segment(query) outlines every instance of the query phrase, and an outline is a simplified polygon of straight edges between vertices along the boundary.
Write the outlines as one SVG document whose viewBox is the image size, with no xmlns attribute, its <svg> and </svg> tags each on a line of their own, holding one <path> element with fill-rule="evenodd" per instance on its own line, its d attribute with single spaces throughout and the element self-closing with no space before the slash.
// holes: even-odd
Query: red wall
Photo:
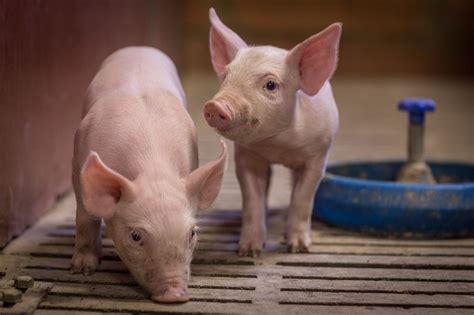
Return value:
<svg viewBox="0 0 474 315">
<path fill-rule="evenodd" d="M 118 48 L 131 45 L 150 45 L 159 47 L 179 61 L 180 51 L 177 39 L 181 37 L 178 20 L 179 2 L 135 0 L 131 1 L 109 0 L 48 0 L 40 1 L 0 0 L 0 241 L 0 247 L 34 221 L 52 204 L 57 197 L 70 189 L 70 182 L 73 135 L 80 119 L 82 96 L 103 58 Z"/>
</svg>

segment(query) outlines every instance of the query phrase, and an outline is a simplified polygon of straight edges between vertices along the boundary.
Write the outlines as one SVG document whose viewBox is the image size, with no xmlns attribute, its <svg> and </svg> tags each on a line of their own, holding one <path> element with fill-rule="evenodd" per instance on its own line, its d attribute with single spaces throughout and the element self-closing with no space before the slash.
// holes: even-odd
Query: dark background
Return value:
<svg viewBox="0 0 474 315">
<path fill-rule="evenodd" d="M 250 44 L 260 44 L 265 43 L 284 48 L 291 48 L 297 43 L 337 21 L 343 22 L 343 34 L 341 44 L 342 55 L 337 74 L 378 75 L 382 74 L 457 75 L 473 76 L 474 72 L 474 62 L 472 57 L 474 53 L 474 2 L 467 0 L 356 0 L 285 1 L 281 0 L 269 1 L 234 1 L 185 1 L 185 15 L 184 68 L 188 70 L 201 69 L 211 70 L 208 59 L 207 39 L 209 28 L 207 7 L 214 6 L 223 21 L 234 30 L 238 30 L 239 35 Z"/>
</svg>

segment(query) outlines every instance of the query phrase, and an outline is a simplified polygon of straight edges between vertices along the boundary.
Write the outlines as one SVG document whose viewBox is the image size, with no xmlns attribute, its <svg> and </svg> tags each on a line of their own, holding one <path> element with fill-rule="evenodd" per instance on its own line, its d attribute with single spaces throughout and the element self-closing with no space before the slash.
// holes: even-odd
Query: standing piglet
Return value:
<svg viewBox="0 0 474 315">
<path fill-rule="evenodd" d="M 240 184 L 243 201 L 242 227 L 238 254 L 258 256 L 264 245 L 266 236 L 265 209 L 271 164 L 278 163 L 291 169 L 294 180 L 285 235 L 290 252 L 307 252 L 311 243 L 311 215 L 314 194 L 324 174 L 329 150 L 334 139 L 338 126 L 338 112 L 329 81 L 336 67 L 341 28 L 341 23 L 333 24 L 321 32 L 307 39 L 289 51 L 271 46 L 248 46 L 240 37 L 221 22 L 213 9 L 210 9 L 210 49 L 213 66 L 221 82 L 220 91 L 204 106 L 204 116 L 210 126 L 216 128 L 221 135 L 235 142 L 235 158 L 237 178 Z"/>
<path fill-rule="evenodd" d="M 195 214 L 197 209 L 209 208 L 219 192 L 227 156 L 226 148 L 223 142 L 223 153 L 219 158 L 198 168 L 198 158 L 195 127 L 186 109 L 184 94 L 174 64 L 166 55 L 156 49 L 144 47 L 129 47 L 117 51 L 106 59 L 90 85 L 85 99 L 83 117 L 75 136 L 73 164 L 73 184 L 77 200 L 75 248 L 70 271 L 87 275 L 94 272 L 100 260 L 101 244 L 100 220 L 104 219 L 118 255 L 138 282 L 150 292 L 153 300 L 161 302 L 182 302 L 188 300 L 187 288 L 193 251 L 197 240 Z"/>
</svg>

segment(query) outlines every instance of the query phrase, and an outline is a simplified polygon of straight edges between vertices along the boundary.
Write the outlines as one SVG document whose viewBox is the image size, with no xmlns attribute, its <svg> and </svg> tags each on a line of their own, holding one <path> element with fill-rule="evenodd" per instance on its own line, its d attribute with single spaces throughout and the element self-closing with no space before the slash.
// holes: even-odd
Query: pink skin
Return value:
<svg viewBox="0 0 474 315">
<path fill-rule="evenodd" d="M 299 44 L 289 51 L 271 46 L 248 46 L 240 37 L 221 22 L 213 9 L 210 9 L 210 47 L 212 64 L 221 82 L 220 91 L 204 106 L 204 115 L 209 125 L 225 137 L 235 142 L 236 173 L 240 184 L 243 201 L 243 220 L 238 255 L 258 256 L 263 249 L 266 236 L 265 215 L 265 204 L 271 164 L 282 164 L 292 170 L 294 181 L 285 234 L 290 252 L 308 252 L 311 241 L 311 215 L 314 194 L 324 174 L 329 150 L 334 139 L 338 126 L 338 112 L 329 81 L 336 68 L 341 24 L 336 23 Z"/>
<path fill-rule="evenodd" d="M 186 110 L 184 94 L 175 68 L 171 60 L 159 50 L 143 47 L 130 47 L 119 50 L 106 59 L 88 89 L 85 101 L 83 118 L 76 133 L 73 162 L 73 184 L 77 200 L 75 249 L 71 266 L 71 273 L 92 274 L 98 266 L 101 249 L 100 223 L 104 219 L 118 255 L 137 281 L 151 293 L 152 299 L 158 302 L 185 302 L 190 298 L 187 292 L 192 254 L 197 241 L 195 213 L 210 206 L 219 192 L 226 164 L 227 149 L 222 141 L 223 153 L 219 158 L 199 167 L 194 124 Z"/>
</svg>

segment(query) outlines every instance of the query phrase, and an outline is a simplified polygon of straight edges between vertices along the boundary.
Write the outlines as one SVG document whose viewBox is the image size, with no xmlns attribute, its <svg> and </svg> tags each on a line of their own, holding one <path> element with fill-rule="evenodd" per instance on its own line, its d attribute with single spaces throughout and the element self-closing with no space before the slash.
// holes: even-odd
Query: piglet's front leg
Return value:
<svg viewBox="0 0 474 315">
<path fill-rule="evenodd" d="M 244 148 L 236 144 L 235 150 L 236 173 L 240 185 L 242 196 L 242 225 L 238 256 L 250 256 L 254 257 L 259 256 L 263 249 L 266 237 L 266 225 L 265 218 L 266 198 L 270 172 L 270 166 L 267 161 Z"/>
<path fill-rule="evenodd" d="M 101 219 L 93 217 L 85 211 L 84 207 L 80 201 L 77 202 L 76 219 L 76 230 L 75 247 L 70 269 L 71 273 L 82 273 L 85 275 L 90 275 L 94 273 L 98 266 L 101 253 Z"/>
<path fill-rule="evenodd" d="M 321 158 L 310 162 L 303 167 L 293 171 L 294 181 L 290 204 L 288 214 L 288 218 L 285 235 L 288 246 L 288 250 L 293 253 L 302 252 L 308 252 L 311 244 L 311 217 L 314 200 L 314 195 L 324 174 L 326 159 Z"/>
</svg>

